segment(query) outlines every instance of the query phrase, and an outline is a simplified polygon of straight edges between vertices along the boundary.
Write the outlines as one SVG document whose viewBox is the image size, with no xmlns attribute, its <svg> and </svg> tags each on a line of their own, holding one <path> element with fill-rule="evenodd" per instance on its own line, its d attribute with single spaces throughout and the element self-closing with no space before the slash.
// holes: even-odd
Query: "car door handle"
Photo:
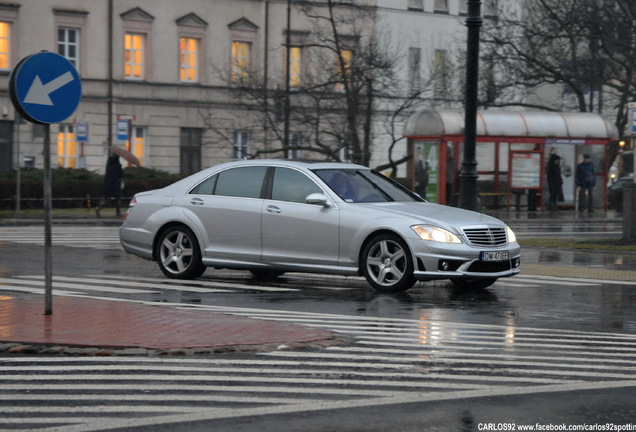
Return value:
<svg viewBox="0 0 636 432">
<path fill-rule="evenodd" d="M 200 198 L 193 198 L 190 200 L 191 204 L 196 205 L 204 205 L 204 201 Z"/>
<path fill-rule="evenodd" d="M 268 205 L 266 208 L 267 211 L 271 213 L 275 213 L 276 214 L 281 213 L 281 209 L 279 207 L 272 205 Z"/>
</svg>

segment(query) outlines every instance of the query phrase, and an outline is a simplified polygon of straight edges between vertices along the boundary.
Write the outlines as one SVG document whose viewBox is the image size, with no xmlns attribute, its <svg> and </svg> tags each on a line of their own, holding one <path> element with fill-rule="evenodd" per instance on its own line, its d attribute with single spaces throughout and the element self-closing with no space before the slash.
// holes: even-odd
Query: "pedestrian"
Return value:
<svg viewBox="0 0 636 432">
<path fill-rule="evenodd" d="M 589 154 L 583 154 L 583 162 L 579 163 L 576 168 L 575 179 L 575 184 L 579 187 L 578 198 L 580 212 L 586 212 L 584 211 L 592 212 L 594 211 L 593 204 L 593 189 L 596 183 L 596 177 L 593 164 Z"/>
<path fill-rule="evenodd" d="M 115 154 L 111 154 L 107 161 L 104 181 L 102 186 L 103 198 L 95 209 L 97 217 L 101 217 L 101 210 L 111 199 L 115 199 L 116 213 L 117 218 L 121 216 L 121 198 L 122 186 L 123 170 L 119 160 L 119 156 Z"/>
<path fill-rule="evenodd" d="M 424 158 L 423 151 L 421 147 L 416 148 L 415 167 L 415 181 L 414 190 L 421 198 L 426 199 L 427 190 L 429 181 L 429 167 L 428 163 Z"/>
<path fill-rule="evenodd" d="M 563 183 L 560 164 L 561 158 L 556 154 L 551 154 L 549 160 L 547 168 L 547 179 L 549 196 L 548 209 L 555 212 L 558 208 L 558 201 L 563 201 L 563 191 L 562 187 Z"/>
</svg>

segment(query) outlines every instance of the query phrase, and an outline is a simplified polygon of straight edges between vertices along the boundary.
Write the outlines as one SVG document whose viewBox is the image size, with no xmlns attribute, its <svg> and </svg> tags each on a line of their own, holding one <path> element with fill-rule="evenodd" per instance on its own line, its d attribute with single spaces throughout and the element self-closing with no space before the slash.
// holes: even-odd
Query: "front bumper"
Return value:
<svg viewBox="0 0 636 432">
<path fill-rule="evenodd" d="M 464 244 L 460 245 L 424 245 L 420 244 L 416 245 L 421 249 L 414 252 L 415 265 L 414 278 L 419 281 L 426 281 L 442 279 L 494 279 L 513 276 L 520 273 L 520 248 L 517 243 L 509 244 L 504 247 L 478 249 Z M 508 251 L 508 259 L 500 261 L 484 261 L 480 258 L 481 252 L 489 252 L 491 251 Z"/>
</svg>

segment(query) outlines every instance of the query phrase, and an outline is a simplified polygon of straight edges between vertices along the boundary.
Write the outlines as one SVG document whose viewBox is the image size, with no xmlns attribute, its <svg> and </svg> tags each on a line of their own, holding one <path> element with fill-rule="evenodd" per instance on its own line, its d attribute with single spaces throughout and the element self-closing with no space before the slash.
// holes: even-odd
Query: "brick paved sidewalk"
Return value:
<svg viewBox="0 0 636 432">
<path fill-rule="evenodd" d="M 156 353 L 208 353 L 244 350 L 277 349 L 280 345 L 291 346 L 302 344 L 328 345 L 335 341 L 333 333 L 304 326 L 253 319 L 203 311 L 172 308 L 118 301 L 98 300 L 70 297 L 54 297 L 53 302 L 53 315 L 44 316 L 44 297 L 20 295 L 13 297 L 0 297 L 0 351 L 23 353 L 83 353 L 73 348 L 93 348 L 87 352 L 97 355 Z"/>
</svg>

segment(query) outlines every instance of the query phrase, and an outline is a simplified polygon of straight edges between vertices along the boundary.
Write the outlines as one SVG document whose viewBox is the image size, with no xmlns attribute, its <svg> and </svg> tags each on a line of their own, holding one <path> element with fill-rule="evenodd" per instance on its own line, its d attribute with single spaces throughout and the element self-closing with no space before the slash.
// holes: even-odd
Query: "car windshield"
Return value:
<svg viewBox="0 0 636 432">
<path fill-rule="evenodd" d="M 396 182 L 377 172 L 371 170 L 349 169 L 320 169 L 312 171 L 318 176 L 341 198 L 346 202 L 353 203 L 376 202 L 422 202 L 423 200 Z"/>
</svg>

